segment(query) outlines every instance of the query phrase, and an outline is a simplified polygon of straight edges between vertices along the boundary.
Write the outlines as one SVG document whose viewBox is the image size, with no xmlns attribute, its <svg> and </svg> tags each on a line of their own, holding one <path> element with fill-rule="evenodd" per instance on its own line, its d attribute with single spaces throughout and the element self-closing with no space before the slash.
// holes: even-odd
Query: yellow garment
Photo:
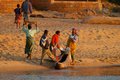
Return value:
<svg viewBox="0 0 120 80">
<path fill-rule="evenodd" d="M 74 54 L 76 50 L 76 43 L 70 42 L 70 45 L 71 53 Z"/>
<path fill-rule="evenodd" d="M 70 51 L 73 55 L 75 53 L 76 49 L 76 43 L 74 42 L 69 38 L 67 42 L 67 45 L 70 49 Z"/>
</svg>

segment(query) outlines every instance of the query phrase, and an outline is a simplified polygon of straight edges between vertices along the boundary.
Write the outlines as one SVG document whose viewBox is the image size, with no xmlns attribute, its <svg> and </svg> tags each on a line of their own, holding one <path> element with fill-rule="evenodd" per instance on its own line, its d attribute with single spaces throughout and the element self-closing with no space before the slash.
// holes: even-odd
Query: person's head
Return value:
<svg viewBox="0 0 120 80">
<path fill-rule="evenodd" d="M 60 36 L 60 31 L 56 31 L 56 34 Z"/>
<path fill-rule="evenodd" d="M 32 29 L 32 25 L 30 24 L 28 24 L 28 28 L 29 30 Z"/>
<path fill-rule="evenodd" d="M 47 35 L 48 35 L 48 30 L 44 30 L 44 34 Z"/>
<path fill-rule="evenodd" d="M 17 8 L 21 7 L 20 6 L 20 4 L 17 4 Z"/>
<path fill-rule="evenodd" d="M 72 32 L 73 36 L 75 34 L 77 34 L 77 29 L 73 28 L 72 27 Z"/>
<path fill-rule="evenodd" d="M 26 0 L 24 1 L 28 1 L 30 0 Z"/>
</svg>

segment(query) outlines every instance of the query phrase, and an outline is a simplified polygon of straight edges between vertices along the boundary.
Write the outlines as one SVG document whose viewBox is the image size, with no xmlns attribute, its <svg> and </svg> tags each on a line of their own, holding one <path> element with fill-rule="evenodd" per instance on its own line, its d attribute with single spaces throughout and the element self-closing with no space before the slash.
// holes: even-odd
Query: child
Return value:
<svg viewBox="0 0 120 80">
<path fill-rule="evenodd" d="M 16 28 L 20 28 L 20 23 L 22 15 L 21 16 L 21 11 L 20 4 L 17 4 L 17 8 L 15 9 L 14 10 L 15 14 L 15 18 Z"/>
<path fill-rule="evenodd" d="M 71 64 L 74 65 L 75 61 L 74 56 L 76 49 L 76 45 L 78 37 L 77 31 L 74 27 L 72 30 L 72 33 L 69 37 L 67 43 L 67 47 L 71 48 L 70 49 L 72 62 Z"/>
</svg>

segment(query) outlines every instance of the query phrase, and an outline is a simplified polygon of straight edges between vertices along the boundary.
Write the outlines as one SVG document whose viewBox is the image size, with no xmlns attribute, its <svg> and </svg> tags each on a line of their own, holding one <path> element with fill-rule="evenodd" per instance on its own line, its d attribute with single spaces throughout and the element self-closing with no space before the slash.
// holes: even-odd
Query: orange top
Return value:
<svg viewBox="0 0 120 80">
<path fill-rule="evenodd" d="M 51 42 L 53 46 L 57 46 L 59 49 L 58 41 L 59 43 L 59 35 L 55 34 L 52 36 L 52 41 Z"/>
</svg>

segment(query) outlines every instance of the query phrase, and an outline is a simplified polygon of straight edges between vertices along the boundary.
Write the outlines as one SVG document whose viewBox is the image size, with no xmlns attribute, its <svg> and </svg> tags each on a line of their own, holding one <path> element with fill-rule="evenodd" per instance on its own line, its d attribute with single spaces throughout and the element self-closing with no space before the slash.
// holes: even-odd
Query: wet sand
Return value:
<svg viewBox="0 0 120 80">
<path fill-rule="evenodd" d="M 120 78 L 119 76 L 83 76 L 75 77 L 61 76 L 47 76 L 33 75 L 3 75 L 5 76 L 1 75 L 0 76 L 1 77 L 0 80 L 119 80 Z M 4 78 L 5 77 L 7 78 Z"/>
<path fill-rule="evenodd" d="M 120 74 L 120 65 L 116 64 L 112 65 L 102 65 L 94 66 L 96 65 L 88 66 L 73 66 L 69 67 L 59 70 L 54 69 L 54 66 L 48 67 L 46 65 L 46 67 L 43 65 L 30 64 L 23 62 L 19 62 L 14 61 L 7 63 L 8 62 L 3 62 L 7 64 L 5 64 L 0 66 L 0 74 L 5 74 L 20 75 L 34 75 L 49 76 L 71 76 L 75 77 L 80 76 L 119 76 Z M 11 64 L 13 65 L 8 65 Z"/>
<path fill-rule="evenodd" d="M 90 67 L 74 67 L 66 69 L 60 70 L 48 69 L 50 70 L 41 70 L 25 71 L 21 72 L 21 71 L 16 72 L 12 71 L 5 73 L 0 74 L 0 80 L 119 80 L 120 78 L 120 68 L 119 70 L 120 65 L 109 65 L 105 66 L 96 66 L 92 67 L 94 66 Z"/>
</svg>

